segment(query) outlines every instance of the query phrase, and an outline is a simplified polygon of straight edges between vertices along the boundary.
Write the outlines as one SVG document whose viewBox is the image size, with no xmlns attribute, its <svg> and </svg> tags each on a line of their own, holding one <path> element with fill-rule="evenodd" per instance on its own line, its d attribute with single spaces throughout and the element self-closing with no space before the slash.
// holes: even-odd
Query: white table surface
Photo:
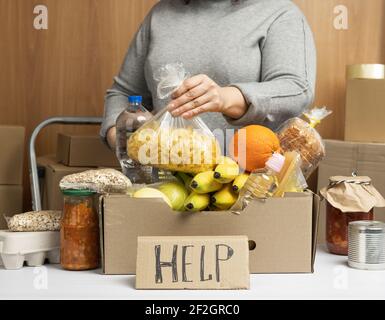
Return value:
<svg viewBox="0 0 385 320">
<path fill-rule="evenodd" d="M 101 275 L 99 271 L 71 272 L 62 270 L 59 265 L 46 265 L 42 267 L 25 267 L 20 270 L 11 271 L 0 268 L 0 299 L 166 299 L 181 299 L 185 300 L 204 299 L 337 299 L 385 299 L 385 271 L 364 271 L 352 269 L 347 266 L 347 258 L 329 254 L 320 246 L 317 255 L 314 274 L 267 274 L 251 275 L 251 290 L 231 291 L 140 291 L 134 289 L 135 281 L 135 276 L 109 276 Z"/>
</svg>

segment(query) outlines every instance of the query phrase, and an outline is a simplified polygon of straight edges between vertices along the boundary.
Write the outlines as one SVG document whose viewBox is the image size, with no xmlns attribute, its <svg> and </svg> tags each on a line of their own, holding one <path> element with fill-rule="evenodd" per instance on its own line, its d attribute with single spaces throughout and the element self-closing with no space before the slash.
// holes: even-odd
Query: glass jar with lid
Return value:
<svg viewBox="0 0 385 320">
<path fill-rule="evenodd" d="M 61 264 L 64 269 L 69 270 L 87 270 L 99 268 L 100 256 L 99 233 L 99 221 L 94 200 L 97 198 L 95 192 L 88 190 L 63 190 L 64 200 L 63 214 L 61 222 Z"/>
<path fill-rule="evenodd" d="M 385 206 L 385 200 L 372 185 L 372 180 L 368 177 L 357 177 L 336 176 L 330 178 L 328 187 L 321 190 L 322 196 L 327 200 L 326 209 L 326 241 L 329 252 L 340 255 L 348 255 L 348 227 L 350 222 L 365 220 L 374 220 L 374 215 L 373 211 L 374 207 L 381 207 Z"/>
</svg>

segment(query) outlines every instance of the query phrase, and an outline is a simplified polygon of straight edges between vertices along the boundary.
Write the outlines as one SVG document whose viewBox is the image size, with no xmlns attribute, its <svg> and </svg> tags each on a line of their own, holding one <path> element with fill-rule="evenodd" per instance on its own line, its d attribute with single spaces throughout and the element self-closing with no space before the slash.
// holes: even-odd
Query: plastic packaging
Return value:
<svg viewBox="0 0 385 320">
<path fill-rule="evenodd" d="M 117 136 L 116 143 L 116 154 L 121 166 L 123 173 L 134 183 L 149 183 L 153 182 L 152 171 L 152 167 L 139 165 L 139 163 L 129 158 L 127 151 L 127 140 L 130 136 L 133 133 L 138 129 L 146 122 L 152 118 L 152 114 L 142 105 L 142 96 L 130 96 L 128 99 L 128 107 L 118 116 L 116 123 Z"/>
<path fill-rule="evenodd" d="M 42 266 L 47 259 L 51 264 L 56 264 L 60 263 L 60 233 L 56 231 L 38 232 L 22 232 L 0 231 L 0 265 L 4 265 L 4 268 L 10 270 L 14 270 L 22 268 L 25 261 L 28 266 Z"/>
<path fill-rule="evenodd" d="M 125 175 L 118 171 L 113 169 L 99 169 L 97 170 L 90 170 L 65 176 L 60 182 L 59 186 L 63 190 L 71 189 L 72 190 L 91 190 L 95 192 L 100 194 L 109 193 L 126 193 L 127 189 L 133 186 L 131 182 Z"/>
<path fill-rule="evenodd" d="M 62 215 L 61 211 L 37 211 L 35 212 L 29 212 L 15 215 L 11 217 L 5 217 L 8 225 L 8 229 L 13 232 L 26 232 L 49 231 L 56 231 L 60 230 L 60 220 Z"/>
<path fill-rule="evenodd" d="M 193 173 L 197 173 L 212 170 L 218 162 L 221 153 L 219 144 L 211 131 L 199 117 L 188 120 L 181 117 L 174 117 L 164 108 L 151 120 L 145 124 L 130 137 L 127 142 L 127 148 L 129 157 L 143 165 L 150 165 L 157 168 L 166 170 Z M 160 99 L 167 99 L 175 89 L 179 87 L 187 75 L 182 64 L 170 64 L 160 69 L 155 78 L 158 82 L 158 95 Z"/>
<path fill-rule="evenodd" d="M 307 179 L 318 166 L 320 162 L 325 156 L 325 147 L 321 137 L 318 132 L 314 128 L 325 118 L 332 113 L 324 107 L 322 108 L 315 108 L 303 114 L 308 118 L 309 122 L 307 122 L 299 118 L 294 118 L 286 121 L 280 129 L 279 128 L 278 136 L 280 140 L 281 147 L 284 152 L 293 151 L 297 151 L 301 155 L 302 163 L 301 168 L 306 179 Z"/>
<path fill-rule="evenodd" d="M 294 151 L 292 152 L 284 152 L 285 162 L 282 169 L 278 175 L 278 180 L 279 184 L 274 194 L 274 197 L 282 197 L 288 192 L 303 192 L 308 186 L 305 178 L 302 172 L 301 167 L 302 162 L 300 154 Z"/>
<path fill-rule="evenodd" d="M 266 163 L 266 167 L 263 169 L 257 170 L 251 173 L 246 182 L 244 186 L 241 190 L 237 201 L 231 209 L 235 213 L 239 213 L 247 206 L 249 202 L 255 199 L 265 199 L 273 196 L 277 189 L 279 184 L 278 180 L 278 176 L 283 167 L 285 162 L 285 157 L 278 153 L 275 153 Z"/>
</svg>

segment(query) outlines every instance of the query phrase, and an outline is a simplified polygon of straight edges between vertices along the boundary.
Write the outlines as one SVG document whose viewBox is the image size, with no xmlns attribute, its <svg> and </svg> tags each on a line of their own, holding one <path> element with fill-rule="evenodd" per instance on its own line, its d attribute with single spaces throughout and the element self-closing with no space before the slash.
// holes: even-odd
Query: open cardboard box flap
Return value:
<svg viewBox="0 0 385 320">
<path fill-rule="evenodd" d="M 201 236 L 246 235 L 255 247 L 250 253 L 250 273 L 308 273 L 313 272 L 316 246 L 319 206 L 320 200 L 318 196 L 309 192 L 305 193 L 289 194 L 284 198 L 271 198 L 264 201 L 253 201 L 239 216 L 228 211 L 222 212 L 181 213 L 172 211 L 161 199 L 137 199 L 124 195 L 106 195 L 101 197 L 99 207 L 101 232 L 102 264 L 104 274 L 135 274 L 137 242 L 137 236 Z"/>
</svg>

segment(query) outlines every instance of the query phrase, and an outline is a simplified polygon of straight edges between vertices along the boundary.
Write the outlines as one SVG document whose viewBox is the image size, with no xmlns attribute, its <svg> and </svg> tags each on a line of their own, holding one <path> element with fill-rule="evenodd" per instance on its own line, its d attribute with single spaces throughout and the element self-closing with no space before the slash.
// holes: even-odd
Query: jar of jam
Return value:
<svg viewBox="0 0 385 320">
<path fill-rule="evenodd" d="M 348 227 L 350 222 L 365 220 L 374 220 L 373 208 L 385 206 L 385 200 L 374 187 L 369 177 L 361 177 L 355 176 L 351 177 L 338 176 L 329 178 L 329 186 L 321 190 L 322 196 L 327 200 L 326 209 L 326 241 L 329 252 L 340 255 L 348 255 Z"/>
<path fill-rule="evenodd" d="M 330 253 L 341 255 L 348 255 L 348 229 L 349 223 L 354 221 L 369 220 L 374 220 L 373 208 L 368 212 L 344 212 L 334 207 L 327 201 L 326 218 L 326 240 L 328 249 Z"/>
<path fill-rule="evenodd" d="M 100 255 L 99 236 L 99 222 L 98 217 L 94 203 L 95 195 L 94 191 L 84 190 L 63 190 L 64 200 L 63 216 L 61 222 L 61 264 L 64 269 L 69 270 L 87 270 L 99 268 Z"/>
</svg>

